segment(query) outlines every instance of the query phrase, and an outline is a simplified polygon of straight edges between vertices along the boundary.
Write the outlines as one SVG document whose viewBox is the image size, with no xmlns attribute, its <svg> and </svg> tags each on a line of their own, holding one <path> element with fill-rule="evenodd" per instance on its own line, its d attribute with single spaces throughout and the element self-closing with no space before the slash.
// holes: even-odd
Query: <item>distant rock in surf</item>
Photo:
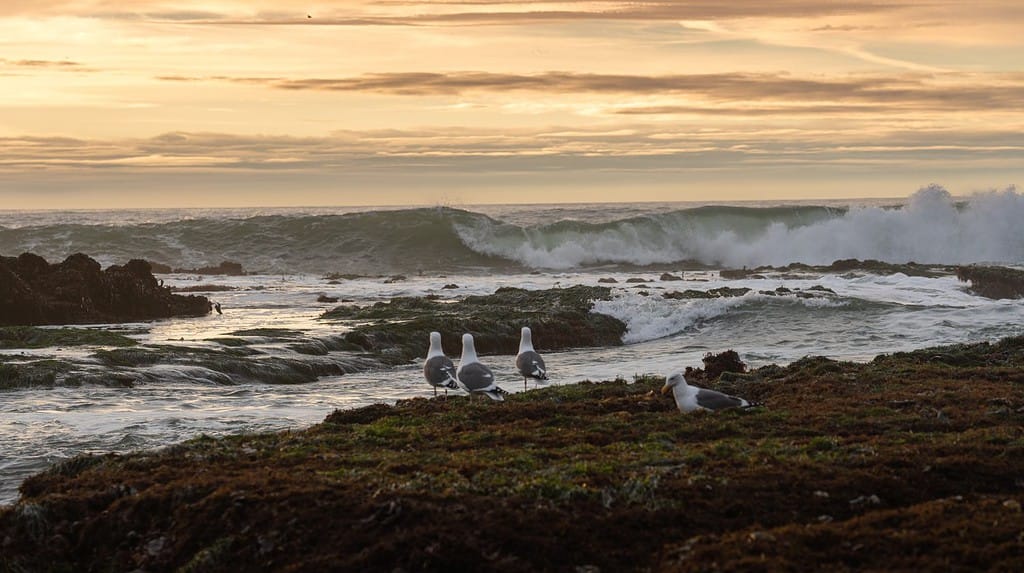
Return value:
<svg viewBox="0 0 1024 573">
<path fill-rule="evenodd" d="M 1024 271 L 1002 267 L 978 266 L 971 265 L 957 268 L 957 276 L 960 281 L 972 283 L 969 289 L 972 293 L 988 298 L 997 299 L 1012 299 L 1024 297 Z"/>
<path fill-rule="evenodd" d="M 175 268 L 173 272 L 183 274 L 216 275 L 241 276 L 246 274 L 241 264 L 236 262 L 224 261 L 218 265 L 202 267 L 194 269 Z"/>
<path fill-rule="evenodd" d="M 0 325 L 23 325 L 113 323 L 183 316 L 206 315 L 211 309 L 207 297 L 174 295 L 169 288 L 160 286 L 147 261 L 134 259 L 122 266 L 114 265 L 103 271 L 97 261 L 81 253 L 73 254 L 59 264 L 51 264 L 37 254 L 25 253 L 17 257 L 0 257 Z"/>
</svg>

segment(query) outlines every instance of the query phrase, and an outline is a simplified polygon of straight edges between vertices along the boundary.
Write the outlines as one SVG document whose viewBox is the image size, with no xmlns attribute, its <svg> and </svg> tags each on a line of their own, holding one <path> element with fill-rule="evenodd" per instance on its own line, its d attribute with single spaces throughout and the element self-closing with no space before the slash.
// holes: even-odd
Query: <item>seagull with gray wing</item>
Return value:
<svg viewBox="0 0 1024 573">
<path fill-rule="evenodd" d="M 687 413 L 699 410 L 708 410 L 715 411 L 733 408 L 747 408 L 752 406 L 747 400 L 715 391 L 689 385 L 681 372 L 677 372 L 668 376 L 661 392 L 666 395 L 671 389 L 674 396 L 676 404 L 680 411 Z"/>
<path fill-rule="evenodd" d="M 527 380 L 531 378 L 545 381 L 549 379 L 546 373 L 546 369 L 544 361 L 540 354 L 535 351 L 532 344 L 532 333 L 530 327 L 522 327 L 521 332 L 521 339 L 518 354 L 516 358 L 516 366 L 521 375 L 524 377 L 524 391 L 527 387 Z"/>
<path fill-rule="evenodd" d="M 430 332 L 430 348 L 423 366 L 424 377 L 434 387 L 434 396 L 437 397 L 437 388 L 442 386 L 445 390 L 445 396 L 447 400 L 447 389 L 458 389 L 454 363 L 443 353 L 440 332 Z"/>
<path fill-rule="evenodd" d="M 504 401 L 504 396 L 509 393 L 496 385 L 493 373 L 490 368 L 480 362 L 476 354 L 474 340 L 471 334 L 465 333 L 462 340 L 463 346 L 459 366 L 455 374 L 460 387 L 472 395 L 478 393 L 484 394 L 493 400 Z"/>
</svg>

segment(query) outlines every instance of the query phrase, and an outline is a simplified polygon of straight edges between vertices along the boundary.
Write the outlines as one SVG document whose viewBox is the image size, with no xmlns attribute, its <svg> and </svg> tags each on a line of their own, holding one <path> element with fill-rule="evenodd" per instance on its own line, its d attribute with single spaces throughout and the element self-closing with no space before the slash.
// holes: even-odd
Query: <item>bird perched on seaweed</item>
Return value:
<svg viewBox="0 0 1024 573">
<path fill-rule="evenodd" d="M 424 377 L 433 388 L 435 397 L 437 396 L 437 387 L 445 388 L 445 398 L 449 389 L 458 389 L 458 383 L 454 363 L 443 352 L 440 332 L 431 332 L 429 336 L 430 346 L 423 368 Z"/>
<path fill-rule="evenodd" d="M 521 337 L 519 351 L 516 357 L 516 366 L 521 375 L 524 377 L 524 391 L 527 387 L 527 380 L 530 378 L 540 381 L 545 381 L 549 380 L 546 371 L 545 363 L 540 354 L 535 351 L 532 342 L 532 333 L 530 328 L 524 326 L 521 330 Z"/>
</svg>

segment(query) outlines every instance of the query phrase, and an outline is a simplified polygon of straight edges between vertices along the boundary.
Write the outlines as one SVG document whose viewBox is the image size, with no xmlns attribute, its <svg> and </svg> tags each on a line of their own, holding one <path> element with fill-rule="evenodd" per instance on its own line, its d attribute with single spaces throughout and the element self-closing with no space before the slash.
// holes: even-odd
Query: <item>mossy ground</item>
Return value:
<svg viewBox="0 0 1024 573">
<path fill-rule="evenodd" d="M 765 367 L 718 385 L 765 405 L 751 410 L 683 415 L 658 390 L 662 380 L 646 379 L 547 388 L 512 396 L 504 404 L 465 398 L 408 400 L 331 414 L 324 423 L 303 431 L 195 440 L 154 453 L 76 458 L 24 482 L 20 504 L 0 513 L 0 570 L 125 571 L 471 571 L 673 570 L 1024 570 L 1024 337 L 995 344 L 943 348 L 883 357 L 864 365 L 809 358 L 785 367 Z"/>
</svg>

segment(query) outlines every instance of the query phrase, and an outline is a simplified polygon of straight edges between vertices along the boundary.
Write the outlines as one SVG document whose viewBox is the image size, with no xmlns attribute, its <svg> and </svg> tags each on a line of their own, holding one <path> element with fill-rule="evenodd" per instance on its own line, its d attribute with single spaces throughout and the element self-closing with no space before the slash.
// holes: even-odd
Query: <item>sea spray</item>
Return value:
<svg viewBox="0 0 1024 573">
<path fill-rule="evenodd" d="M 601 224 L 569 226 L 561 224 L 521 229 L 518 234 L 486 226 L 490 223 L 479 220 L 458 228 L 459 235 L 473 250 L 514 260 L 533 268 L 569 269 L 602 264 L 650 265 L 692 261 L 707 265 L 733 267 L 771 265 L 780 266 L 795 262 L 824 265 L 840 259 L 875 259 L 895 263 L 907 262 L 961 264 L 980 262 L 1024 263 L 1024 236 L 1017 223 L 1024 218 L 1024 198 L 1014 188 L 976 195 L 960 205 L 941 187 L 931 186 L 914 193 L 904 208 L 862 207 L 839 209 L 820 207 L 756 208 L 740 207 L 711 207 L 676 211 Z"/>
</svg>

